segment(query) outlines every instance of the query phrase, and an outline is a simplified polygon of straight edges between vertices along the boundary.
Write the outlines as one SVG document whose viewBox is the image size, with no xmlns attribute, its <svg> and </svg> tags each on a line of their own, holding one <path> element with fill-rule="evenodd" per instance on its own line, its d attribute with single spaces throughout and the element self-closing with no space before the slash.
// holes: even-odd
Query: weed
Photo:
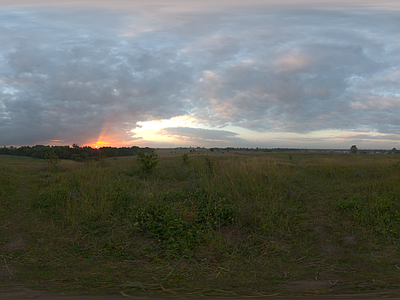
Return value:
<svg viewBox="0 0 400 300">
<path fill-rule="evenodd" d="M 344 199 L 340 198 L 337 202 L 336 209 L 344 213 L 349 217 L 354 219 L 358 223 L 366 228 L 383 236 L 391 236 L 394 238 L 400 238 L 400 205 L 396 198 L 392 195 L 375 193 L 367 198 L 362 198 L 355 196 L 348 199 Z"/>
<path fill-rule="evenodd" d="M 158 162 L 157 154 L 155 153 L 154 149 L 148 153 L 146 154 L 142 152 L 138 152 L 138 156 L 137 160 L 142 166 L 142 170 L 148 172 L 150 171 L 157 166 Z"/>
<path fill-rule="evenodd" d="M 130 217 L 135 228 L 139 229 L 146 233 L 149 237 L 155 239 L 159 244 L 162 249 L 174 251 L 169 255 L 184 255 L 189 257 L 193 255 L 195 249 L 203 242 L 213 229 L 215 229 L 222 225 L 226 225 L 233 224 L 236 219 L 232 202 L 225 198 L 221 198 L 221 195 L 211 195 L 204 190 L 199 189 L 193 192 L 191 191 L 183 191 L 169 192 L 161 195 L 154 200 L 134 206 Z"/>
<path fill-rule="evenodd" d="M 209 175 L 213 174 L 214 170 L 213 167 L 213 163 L 207 156 L 205 159 L 205 163 L 207 172 Z"/>
<path fill-rule="evenodd" d="M 189 163 L 189 157 L 187 153 L 184 153 L 182 156 L 183 163 L 186 165 Z"/>
<path fill-rule="evenodd" d="M 59 161 L 59 159 L 57 155 L 55 153 L 53 149 L 52 151 L 48 152 L 46 152 L 45 157 L 47 159 L 49 159 L 49 163 L 52 168 L 55 169 Z"/>
<path fill-rule="evenodd" d="M 22 175 L 19 175 L 13 168 L 7 167 L 2 167 L 0 170 L 0 196 L 5 196 L 14 192 L 18 184 L 19 180 Z"/>
<path fill-rule="evenodd" d="M 105 155 L 101 155 L 100 157 L 99 155 L 98 161 L 98 165 L 102 167 L 104 167 L 108 164 L 107 163 L 105 159 Z"/>
<path fill-rule="evenodd" d="M 185 182 L 182 186 L 184 190 L 195 191 L 199 188 L 200 188 L 200 180 L 198 179 L 192 179 L 187 182 Z"/>
</svg>

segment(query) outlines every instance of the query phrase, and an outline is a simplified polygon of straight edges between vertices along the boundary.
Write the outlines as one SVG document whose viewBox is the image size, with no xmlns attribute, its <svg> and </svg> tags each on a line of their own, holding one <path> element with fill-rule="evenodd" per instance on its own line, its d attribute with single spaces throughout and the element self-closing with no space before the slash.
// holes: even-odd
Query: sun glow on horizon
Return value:
<svg viewBox="0 0 400 300">
<path fill-rule="evenodd" d="M 178 116 L 170 119 L 157 120 L 142 122 L 137 122 L 138 127 L 130 131 L 134 134 L 134 135 L 141 138 L 145 141 L 168 142 L 178 143 L 181 142 L 172 137 L 160 134 L 159 133 L 162 129 L 170 127 L 201 127 L 196 123 L 197 119 L 193 117 L 189 116 Z"/>
</svg>

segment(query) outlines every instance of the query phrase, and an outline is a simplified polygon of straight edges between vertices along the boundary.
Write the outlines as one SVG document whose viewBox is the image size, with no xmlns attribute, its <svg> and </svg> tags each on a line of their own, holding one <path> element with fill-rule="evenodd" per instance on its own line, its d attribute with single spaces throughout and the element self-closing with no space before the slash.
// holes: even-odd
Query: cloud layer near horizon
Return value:
<svg viewBox="0 0 400 300">
<path fill-rule="evenodd" d="M 183 137 L 189 133 L 193 141 L 212 139 L 241 143 L 242 139 L 222 128 L 232 125 L 260 132 L 290 132 L 302 134 L 325 130 L 340 130 L 385 134 L 395 141 L 400 131 L 400 50 L 399 11 L 369 10 L 314 9 L 310 7 L 287 9 L 256 7 L 208 10 L 139 9 L 131 10 L 108 10 L 83 7 L 9 7 L 0 10 L 0 144 L 11 145 L 44 143 L 55 140 L 68 144 L 89 142 L 105 134 L 117 141 L 134 144 L 137 139 L 131 131 L 141 122 L 189 115 L 208 128 L 214 126 L 220 128 L 209 131 L 168 128 L 159 134 Z"/>
</svg>

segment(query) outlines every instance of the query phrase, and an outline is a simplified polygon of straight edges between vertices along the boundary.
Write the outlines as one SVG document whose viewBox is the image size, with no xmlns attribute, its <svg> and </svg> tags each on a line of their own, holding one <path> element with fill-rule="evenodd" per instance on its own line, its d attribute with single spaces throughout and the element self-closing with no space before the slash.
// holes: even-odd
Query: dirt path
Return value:
<svg viewBox="0 0 400 300">
<path fill-rule="evenodd" d="M 53 293 L 29 289 L 22 286 L 12 286 L 5 288 L 0 288 L 0 299 L 5 300 L 27 300 L 31 299 L 40 300 L 105 300 L 134 299 L 151 299 L 155 300 L 178 299 L 202 299 L 206 298 L 210 300 L 213 299 L 221 299 L 221 297 L 205 297 L 199 298 L 187 297 L 178 295 L 173 297 L 162 297 L 149 295 L 149 297 L 126 295 L 69 295 L 62 293 Z M 252 298 L 253 300 L 266 299 L 296 300 L 313 300 L 356 299 L 381 300 L 388 299 L 400 299 L 400 290 L 396 291 L 362 294 L 352 294 L 328 296 L 288 296 L 276 294 L 269 296 Z M 249 298 L 249 297 L 237 298 L 232 296 L 231 300 L 244 300 Z"/>
</svg>

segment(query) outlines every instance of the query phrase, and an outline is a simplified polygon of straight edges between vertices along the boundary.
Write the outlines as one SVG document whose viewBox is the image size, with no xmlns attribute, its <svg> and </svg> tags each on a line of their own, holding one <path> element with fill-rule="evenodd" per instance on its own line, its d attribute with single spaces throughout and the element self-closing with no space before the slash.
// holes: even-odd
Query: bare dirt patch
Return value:
<svg viewBox="0 0 400 300">
<path fill-rule="evenodd" d="M 18 270 L 10 266 L 6 265 L 0 265 L 0 278 L 9 278 L 15 274 L 18 273 Z"/>
<path fill-rule="evenodd" d="M 43 293 L 21 286 L 19 286 L 15 285 L 17 286 L 12 286 L 0 288 L 0 298 L 3 299 L 26 299 L 37 298 Z"/>
<path fill-rule="evenodd" d="M 329 280 L 299 280 L 287 283 L 286 283 L 279 286 L 281 289 L 291 291 L 303 291 L 321 289 L 325 290 L 329 289 L 333 287 L 335 283 Z"/>
<path fill-rule="evenodd" d="M 20 236 L 18 235 L 13 238 L 7 243 L 4 246 L 4 250 L 9 252 L 17 250 L 23 249 L 25 243 L 24 239 Z"/>
<path fill-rule="evenodd" d="M 344 239 L 345 244 L 350 245 L 358 244 L 357 243 L 357 237 L 354 235 L 350 236 L 346 236 Z"/>
<path fill-rule="evenodd" d="M 327 254 L 332 254 L 339 253 L 343 252 L 343 249 L 341 247 L 334 245 L 330 243 L 323 243 L 322 246 L 324 250 Z"/>
</svg>

